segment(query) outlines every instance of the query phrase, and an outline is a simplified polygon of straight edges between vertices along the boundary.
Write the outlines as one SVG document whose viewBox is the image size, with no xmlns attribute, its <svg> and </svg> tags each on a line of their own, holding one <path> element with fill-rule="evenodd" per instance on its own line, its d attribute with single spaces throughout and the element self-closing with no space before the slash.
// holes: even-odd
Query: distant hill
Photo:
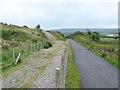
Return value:
<svg viewBox="0 0 120 90">
<path fill-rule="evenodd" d="M 58 31 L 64 34 L 68 34 L 73 33 L 77 31 L 85 32 L 89 30 L 92 31 L 97 31 L 102 34 L 106 34 L 117 33 L 118 31 L 118 29 L 116 28 L 64 28 L 62 29 L 55 29 Z"/>
</svg>

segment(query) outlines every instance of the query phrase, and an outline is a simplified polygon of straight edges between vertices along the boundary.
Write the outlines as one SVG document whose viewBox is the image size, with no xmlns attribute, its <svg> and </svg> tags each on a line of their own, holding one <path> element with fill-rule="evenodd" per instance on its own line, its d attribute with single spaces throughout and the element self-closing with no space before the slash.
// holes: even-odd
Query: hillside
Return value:
<svg viewBox="0 0 120 90">
<path fill-rule="evenodd" d="M 42 31 L 43 30 L 39 30 L 30 28 L 23 27 L 12 25 L 4 25 L 3 23 L 2 28 L 2 35 L 3 43 L 2 43 L 4 48 L 5 44 L 7 44 L 9 46 L 16 46 L 16 43 L 17 45 L 19 41 L 19 45 L 23 45 L 24 42 L 25 46 L 27 42 L 28 43 L 39 41 L 43 41 L 48 39 L 47 38 Z"/>
<path fill-rule="evenodd" d="M 50 41 L 44 33 L 43 30 L 39 29 L 34 29 L 26 27 L 21 27 L 16 25 L 12 25 L 2 24 L 2 29 L 0 29 L 0 33 L 2 36 L 1 40 L 0 38 L 0 43 L 2 46 L 2 66 L 5 66 L 11 64 L 11 62 L 15 62 L 11 60 L 13 60 L 13 58 L 18 58 L 17 57 L 18 53 L 21 52 L 22 54 L 21 58 L 22 57 L 23 59 L 26 55 L 30 55 L 31 51 L 30 52 L 32 46 L 32 50 L 33 52 L 38 49 L 39 46 L 43 45 L 41 46 L 43 47 L 39 48 L 39 49 L 43 48 L 49 48 L 47 47 L 52 46 Z M 14 57 L 13 56 L 13 48 L 15 53 Z"/>
</svg>

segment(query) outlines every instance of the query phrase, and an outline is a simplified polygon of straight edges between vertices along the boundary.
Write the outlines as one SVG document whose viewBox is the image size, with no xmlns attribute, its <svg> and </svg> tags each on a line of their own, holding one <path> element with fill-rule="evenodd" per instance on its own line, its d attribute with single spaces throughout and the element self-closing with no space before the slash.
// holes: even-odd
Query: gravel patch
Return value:
<svg viewBox="0 0 120 90">
<path fill-rule="evenodd" d="M 55 88 L 55 72 L 56 68 L 60 67 L 61 63 L 61 59 L 62 61 L 61 56 L 64 52 L 63 53 L 64 49 L 64 46 L 63 49 L 58 52 L 56 56 L 52 61 L 51 64 L 49 64 L 45 71 L 41 74 L 43 75 L 38 76 L 38 78 L 36 78 L 36 79 L 33 83 L 32 87 L 30 88 Z"/>
</svg>

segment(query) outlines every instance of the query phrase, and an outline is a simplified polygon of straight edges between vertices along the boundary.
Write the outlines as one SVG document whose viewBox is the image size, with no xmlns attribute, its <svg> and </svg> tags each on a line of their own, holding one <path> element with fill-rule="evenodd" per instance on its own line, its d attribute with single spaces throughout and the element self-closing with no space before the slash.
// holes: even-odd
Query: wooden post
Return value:
<svg viewBox="0 0 120 90">
<path fill-rule="evenodd" d="M 38 42 L 38 52 L 40 49 L 40 42 Z"/>
<path fill-rule="evenodd" d="M 42 42 L 42 49 L 44 49 L 44 42 Z"/>
<path fill-rule="evenodd" d="M 36 50 L 36 46 L 34 41 L 34 53 Z"/>
<path fill-rule="evenodd" d="M 13 47 L 13 57 L 12 64 L 14 64 L 15 58 L 15 51 Z"/>
<path fill-rule="evenodd" d="M 32 54 L 32 44 L 31 42 L 30 50 L 30 54 Z"/>
<path fill-rule="evenodd" d="M 17 59 L 16 58 L 16 63 L 14 64 L 17 64 L 20 57 L 21 53 L 19 53 Z"/>
<path fill-rule="evenodd" d="M 43 49 L 43 43 L 41 41 L 41 49 Z"/>
<path fill-rule="evenodd" d="M 59 86 L 58 87 L 59 83 L 60 72 L 60 68 L 56 68 L 55 75 L 55 85 L 57 89 Z"/>
<path fill-rule="evenodd" d="M 42 43 L 41 41 L 40 45 L 41 49 L 43 48 Z"/>
<path fill-rule="evenodd" d="M 39 42 L 37 42 L 37 51 L 39 51 Z"/>
<path fill-rule="evenodd" d="M 27 47 L 25 50 L 25 55 L 27 58 Z"/>
</svg>

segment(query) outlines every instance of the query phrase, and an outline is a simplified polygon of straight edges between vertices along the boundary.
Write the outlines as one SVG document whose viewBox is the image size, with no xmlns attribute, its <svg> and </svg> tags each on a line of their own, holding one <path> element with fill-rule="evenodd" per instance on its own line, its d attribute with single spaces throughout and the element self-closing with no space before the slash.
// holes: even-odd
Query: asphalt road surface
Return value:
<svg viewBox="0 0 120 90">
<path fill-rule="evenodd" d="M 81 87 L 84 88 L 118 88 L 118 69 L 115 67 L 109 64 L 104 60 L 100 57 L 96 56 L 96 54 L 90 51 L 84 47 L 80 45 L 74 41 L 73 40 L 69 40 L 69 41 L 72 45 L 74 52 L 74 61 L 78 68 L 78 71 L 81 78 Z"/>
</svg>

